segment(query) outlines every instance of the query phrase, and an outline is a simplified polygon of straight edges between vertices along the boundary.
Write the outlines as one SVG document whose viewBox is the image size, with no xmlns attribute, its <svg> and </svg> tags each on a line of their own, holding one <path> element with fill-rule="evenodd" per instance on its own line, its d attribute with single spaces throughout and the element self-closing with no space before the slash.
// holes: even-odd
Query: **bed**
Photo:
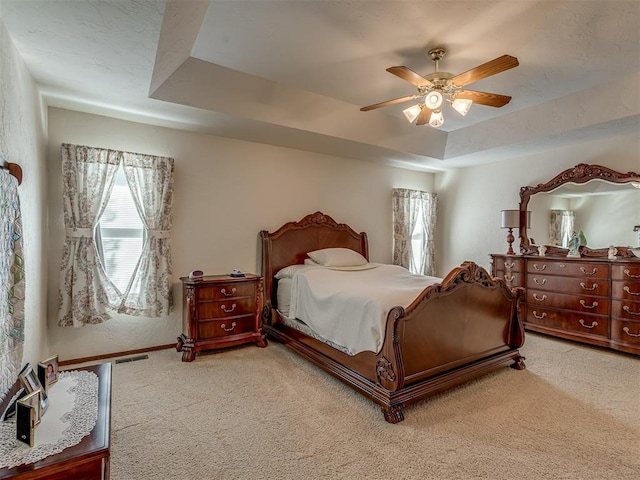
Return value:
<svg viewBox="0 0 640 480">
<path fill-rule="evenodd" d="M 486 270 L 472 262 L 465 262 L 439 281 L 425 287 L 408 305 L 391 307 L 383 322 L 382 347 L 377 351 L 367 350 L 354 354 L 345 351 L 330 341 L 294 324 L 278 307 L 278 273 L 287 267 L 310 262 L 308 254 L 325 249 L 350 249 L 368 260 L 368 242 L 366 232 L 358 233 L 346 224 L 341 224 L 321 212 L 314 212 L 295 222 L 289 222 L 272 232 L 264 230 L 260 232 L 262 248 L 262 273 L 265 283 L 265 306 L 263 312 L 263 327 L 268 335 L 380 405 L 386 421 L 393 424 L 403 421 L 406 406 L 506 366 L 521 370 L 525 368 L 524 359 L 518 349 L 524 344 L 524 331 L 518 309 L 522 290 L 509 288 L 503 280 L 491 277 Z"/>
</svg>

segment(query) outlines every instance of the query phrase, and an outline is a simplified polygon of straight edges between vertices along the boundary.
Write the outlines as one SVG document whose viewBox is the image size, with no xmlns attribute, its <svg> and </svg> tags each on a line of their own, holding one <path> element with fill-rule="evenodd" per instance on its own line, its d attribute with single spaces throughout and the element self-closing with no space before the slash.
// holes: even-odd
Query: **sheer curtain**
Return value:
<svg viewBox="0 0 640 480">
<path fill-rule="evenodd" d="M 393 236 L 393 263 L 405 267 L 413 273 L 428 275 L 434 275 L 435 269 L 434 231 L 436 221 L 437 195 L 416 190 L 396 188 L 392 190 Z M 420 241 L 419 264 L 416 264 L 412 243 L 412 238 L 415 233 L 419 233 Z M 419 214 L 421 216 L 422 232 L 415 232 Z"/>
<path fill-rule="evenodd" d="M 145 227 L 145 240 L 140 258 L 124 295 L 119 311 L 132 315 L 154 317 L 168 315 L 173 304 L 171 293 L 171 277 L 172 271 L 170 245 L 170 233 L 172 224 L 173 158 L 129 153 L 124 153 L 124 170 L 136 207 Z"/>
<path fill-rule="evenodd" d="M 423 225 L 425 230 L 424 235 L 422 263 L 418 272 L 424 275 L 435 276 L 436 269 L 434 232 L 437 219 L 437 204 L 438 196 L 434 193 L 420 192 L 420 201 L 422 205 Z"/>
<path fill-rule="evenodd" d="M 117 289 L 108 278 L 101 263 L 94 238 L 94 230 L 107 203 L 121 156 L 118 151 L 66 144 L 62 144 L 63 212 L 65 229 L 65 240 L 61 264 L 59 302 L 59 325 L 79 327 L 88 324 L 102 323 L 110 318 L 109 311 L 117 308 L 120 302 L 120 295 Z"/>
</svg>

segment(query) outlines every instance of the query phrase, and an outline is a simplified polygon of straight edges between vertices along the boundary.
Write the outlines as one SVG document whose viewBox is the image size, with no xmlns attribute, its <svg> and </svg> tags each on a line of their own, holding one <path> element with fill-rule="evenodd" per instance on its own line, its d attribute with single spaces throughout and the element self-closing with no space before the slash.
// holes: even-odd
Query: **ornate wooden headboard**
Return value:
<svg viewBox="0 0 640 480">
<path fill-rule="evenodd" d="M 366 232 L 358 233 L 346 224 L 339 224 L 333 218 L 318 211 L 303 218 L 297 222 L 288 222 L 272 233 L 265 230 L 260 232 L 262 243 L 262 273 L 265 284 L 265 302 L 270 307 L 275 304 L 275 290 L 273 286 L 273 276 L 281 269 L 289 265 L 302 264 L 308 252 L 324 248 L 331 248 L 340 247 L 349 248 L 358 252 L 368 259 L 368 244 Z"/>
</svg>

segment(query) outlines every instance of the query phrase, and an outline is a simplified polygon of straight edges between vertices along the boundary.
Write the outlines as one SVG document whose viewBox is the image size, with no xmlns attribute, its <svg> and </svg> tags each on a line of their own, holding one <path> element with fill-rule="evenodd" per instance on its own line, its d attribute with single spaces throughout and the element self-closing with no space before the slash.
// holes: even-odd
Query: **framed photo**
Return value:
<svg viewBox="0 0 640 480">
<path fill-rule="evenodd" d="M 23 397 L 18 399 L 18 404 L 23 406 L 27 406 L 33 408 L 34 412 L 34 426 L 40 423 L 41 417 L 40 407 L 41 405 L 41 390 L 39 389 Z"/>
<path fill-rule="evenodd" d="M 35 423 L 36 413 L 34 407 L 24 403 L 22 401 L 18 401 L 16 407 L 17 411 L 16 416 L 16 439 L 32 447 L 34 446 L 35 432 Z"/>
<path fill-rule="evenodd" d="M 43 386 L 47 394 L 50 386 L 58 381 L 59 369 L 58 354 L 38 363 L 38 377 L 42 386 Z"/>
<path fill-rule="evenodd" d="M 40 390 L 40 410 L 39 415 L 42 416 L 48 407 L 48 397 L 44 388 L 40 382 L 35 372 L 29 363 L 27 363 L 19 374 L 18 377 L 27 394 Z"/>
</svg>

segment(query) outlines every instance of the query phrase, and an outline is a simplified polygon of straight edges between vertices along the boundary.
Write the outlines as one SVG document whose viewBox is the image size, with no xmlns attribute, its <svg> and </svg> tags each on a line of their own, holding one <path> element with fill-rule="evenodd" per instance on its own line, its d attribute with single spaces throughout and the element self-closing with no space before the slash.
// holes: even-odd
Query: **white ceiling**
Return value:
<svg viewBox="0 0 640 480">
<path fill-rule="evenodd" d="M 408 1 L 232 0 L 226 1 L 166 0 L 0 0 L 0 17 L 49 105 L 213 134 L 425 170 L 448 169 L 519 156 L 589 139 L 640 132 L 640 1 L 596 0 L 574 1 L 525 0 L 487 1 Z M 513 96 L 511 103 L 499 109 L 475 104 L 464 119 L 449 107 L 444 110 L 446 124 L 439 129 L 408 124 L 400 112 L 411 102 L 361 113 L 359 107 L 415 93 L 415 87 L 384 70 L 402 64 L 424 75 L 433 72 L 434 65 L 425 52 L 437 45 L 448 49 L 439 70 L 458 74 L 507 53 L 518 58 L 520 66 L 471 84 L 468 88 Z"/>
</svg>

